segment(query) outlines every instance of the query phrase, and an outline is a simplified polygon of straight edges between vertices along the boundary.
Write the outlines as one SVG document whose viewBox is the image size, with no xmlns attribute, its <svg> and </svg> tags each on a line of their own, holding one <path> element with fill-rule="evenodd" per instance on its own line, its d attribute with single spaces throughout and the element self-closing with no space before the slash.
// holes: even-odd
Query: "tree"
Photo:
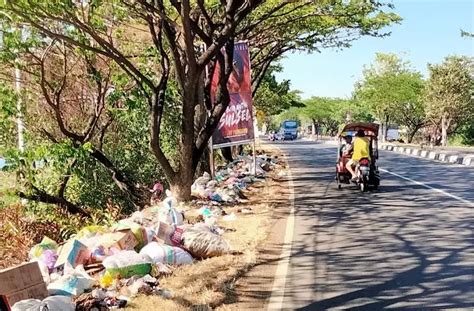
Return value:
<svg viewBox="0 0 474 311">
<path fill-rule="evenodd" d="M 377 53 L 375 63 L 370 66 L 365 68 L 363 74 L 363 79 L 356 84 L 355 89 L 355 96 L 358 101 L 366 104 L 368 109 L 379 119 L 382 125 L 382 136 L 385 141 L 389 125 L 393 123 L 407 127 L 408 137 L 408 142 L 411 142 L 415 134 L 425 123 L 425 119 L 424 104 L 422 100 L 423 84 L 423 80 L 421 74 L 411 69 L 408 62 L 404 62 L 396 54 L 387 54 Z"/>
<path fill-rule="evenodd" d="M 253 103 L 256 110 L 257 121 L 259 126 L 263 126 L 268 128 L 271 122 L 271 116 L 276 115 L 291 107 L 304 107 L 304 106 L 299 97 L 299 92 L 296 90 L 291 91 L 290 87 L 291 85 L 289 80 L 283 80 L 282 82 L 278 82 L 273 72 L 278 72 L 283 69 L 279 66 L 273 66 L 266 74 L 256 93 Z"/>
<path fill-rule="evenodd" d="M 430 75 L 427 84 L 425 98 L 427 105 L 428 115 L 431 121 L 441 132 L 441 144 L 446 147 L 448 140 L 448 135 L 453 132 L 464 122 L 472 119 L 474 113 L 473 92 L 474 79 L 472 74 L 473 64 L 473 60 L 466 57 L 454 56 L 446 57 L 443 63 L 439 64 L 429 64 L 428 67 Z"/>
<path fill-rule="evenodd" d="M 326 134 L 333 136 L 337 134 L 340 126 L 350 121 L 365 121 L 366 117 L 358 108 L 357 103 L 352 100 L 338 98 L 316 97 L 312 97 L 304 102 L 306 107 L 301 109 L 302 114 L 311 121 L 314 131 L 320 133 L 323 129 Z"/>
<path fill-rule="evenodd" d="M 16 117 L 17 113 L 16 109 L 17 95 L 14 90 L 9 87 L 5 85 L 0 85 L 0 156 L 4 155 L 6 150 L 15 146 L 16 129 L 15 124 L 13 119 Z"/>
<path fill-rule="evenodd" d="M 264 53 L 252 53 L 257 77 L 263 76 L 271 63 L 285 52 L 294 49 L 309 49 L 326 40 L 345 44 L 362 35 L 384 35 L 379 32 L 383 27 L 399 20 L 398 16 L 382 11 L 387 7 L 379 1 L 353 1 L 349 3 L 251 0 L 205 1 L 146 0 L 128 1 L 113 0 L 95 1 L 67 1 L 63 0 L 45 1 L 18 1 L 2 0 L 0 11 L 12 16 L 13 22 L 26 24 L 49 40 L 57 40 L 84 53 L 90 53 L 114 61 L 120 69 L 132 79 L 149 105 L 150 117 L 149 128 L 151 149 L 177 198 L 186 200 L 190 198 L 190 189 L 197 166 L 212 134 L 229 103 L 229 95 L 226 85 L 232 70 L 234 39 L 242 38 L 250 40 L 252 46 Z M 174 166 L 163 150 L 161 137 L 163 116 L 169 108 L 166 95 L 171 81 L 176 82 L 181 105 L 179 139 Z M 211 102 L 211 79 L 217 67 L 219 79 L 216 100 Z M 132 41 L 138 36 L 144 36 L 152 45 L 145 45 Z M 261 78 L 256 78 L 257 87 Z M 8 19 L 3 23 L 12 24 Z M 208 76 L 204 74 L 207 67 Z"/>
<path fill-rule="evenodd" d="M 262 3 L 238 28 L 236 39 L 247 40 L 252 48 L 251 58 L 252 66 L 252 80 L 253 94 L 255 95 L 267 72 L 274 62 L 287 52 L 291 51 L 310 52 L 317 52 L 325 48 L 335 48 L 340 49 L 350 47 L 352 42 L 363 36 L 385 37 L 391 34 L 382 30 L 389 24 L 401 22 L 401 17 L 391 12 L 386 12 L 385 9 L 392 9 L 393 5 L 377 1 L 290 1 L 270 0 Z"/>
</svg>

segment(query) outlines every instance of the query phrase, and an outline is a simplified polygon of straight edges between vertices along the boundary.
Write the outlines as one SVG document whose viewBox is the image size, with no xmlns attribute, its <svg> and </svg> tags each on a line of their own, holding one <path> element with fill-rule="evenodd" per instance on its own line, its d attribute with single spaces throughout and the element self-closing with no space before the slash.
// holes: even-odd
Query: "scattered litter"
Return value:
<svg viewBox="0 0 474 311">
<path fill-rule="evenodd" d="M 223 216 L 222 219 L 222 220 L 227 221 L 235 221 L 237 218 L 235 214 L 233 213 L 231 213 L 231 214 Z"/>
<path fill-rule="evenodd" d="M 197 258 L 208 258 L 222 255 L 230 252 L 230 247 L 223 237 L 208 231 L 203 230 L 187 229 L 183 234 L 183 247 L 192 255 Z"/>
<path fill-rule="evenodd" d="M 168 300 L 175 295 L 170 291 L 159 287 L 159 277 L 172 274 L 178 265 L 190 265 L 197 259 L 204 259 L 231 253 L 231 248 L 222 235 L 237 229 L 219 226 L 221 221 L 228 222 L 236 221 L 238 217 L 236 213 L 253 214 L 252 208 L 246 207 L 231 211 L 226 209 L 236 203 L 248 201 L 248 188 L 253 184 L 263 181 L 266 174 L 276 168 L 280 171 L 283 167 L 274 156 L 259 155 L 256 160 L 256 167 L 251 156 L 239 156 L 235 161 L 217 169 L 214 179 L 207 173 L 196 179 L 191 188 L 193 208 L 199 209 L 196 216 L 190 213 L 190 218 L 185 218 L 190 210 L 189 206 L 180 205 L 169 190 L 165 190 L 162 184 L 158 182 L 149 190 L 152 194 L 151 207 L 134 213 L 128 217 L 110 226 L 87 226 L 78 231 L 75 236 L 61 245 L 47 237 L 31 248 L 29 254 L 30 262 L 10 269 L 0 271 L 0 294 L 12 311 L 29 310 L 66 310 L 107 310 L 126 307 L 129 298 L 139 294 L 159 295 Z M 282 170 L 275 175 L 279 177 L 286 176 L 287 172 Z M 4 282 L 13 278 L 14 282 Z"/>
<path fill-rule="evenodd" d="M 104 260 L 103 264 L 109 274 L 113 277 L 128 278 L 137 275 L 145 275 L 151 272 L 151 260 L 149 256 L 143 254 L 139 254 L 134 251 L 122 251 L 118 253 L 108 257 Z"/>
<path fill-rule="evenodd" d="M 192 256 L 187 252 L 181 248 L 162 244 L 155 242 L 151 242 L 142 249 L 140 253 L 148 256 L 152 259 L 153 263 L 161 263 L 181 265 L 192 264 L 193 260 Z"/>
<path fill-rule="evenodd" d="M 32 247 L 29 253 L 29 259 L 38 258 L 47 250 L 51 250 L 56 251 L 58 247 L 57 243 L 53 240 L 45 236 L 40 243 Z"/>
<path fill-rule="evenodd" d="M 47 287 L 49 294 L 55 296 L 55 295 L 66 296 L 74 296 L 82 294 L 85 291 L 91 288 L 96 281 L 95 279 L 89 276 L 81 264 L 71 271 L 67 271 L 61 278 L 49 284 Z"/>
<path fill-rule="evenodd" d="M 57 268 L 63 266 L 67 263 L 74 267 L 75 267 L 81 264 L 86 264 L 89 259 L 91 254 L 89 249 L 82 243 L 76 239 L 72 239 L 58 249 L 58 257 L 54 267 Z"/>
</svg>

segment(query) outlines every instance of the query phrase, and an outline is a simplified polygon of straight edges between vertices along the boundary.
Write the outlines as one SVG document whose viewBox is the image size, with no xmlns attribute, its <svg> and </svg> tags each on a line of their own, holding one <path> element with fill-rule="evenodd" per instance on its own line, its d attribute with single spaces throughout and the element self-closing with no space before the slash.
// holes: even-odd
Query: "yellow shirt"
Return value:
<svg viewBox="0 0 474 311">
<path fill-rule="evenodd" d="M 363 158 L 369 158 L 370 160 L 369 147 L 369 140 L 365 137 L 356 137 L 354 141 L 354 151 L 352 157 L 353 160 L 357 160 L 357 161 Z"/>
</svg>

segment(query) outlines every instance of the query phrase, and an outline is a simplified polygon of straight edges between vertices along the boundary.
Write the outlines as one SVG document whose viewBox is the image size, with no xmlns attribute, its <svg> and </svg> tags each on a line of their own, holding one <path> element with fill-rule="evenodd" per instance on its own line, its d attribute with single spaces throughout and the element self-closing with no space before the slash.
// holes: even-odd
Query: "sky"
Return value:
<svg viewBox="0 0 474 311">
<path fill-rule="evenodd" d="M 427 73 L 427 63 L 441 63 L 446 56 L 455 54 L 474 56 L 474 39 L 460 36 L 460 29 L 474 33 L 474 0 L 392 0 L 395 7 L 393 11 L 403 18 L 402 23 L 385 28 L 392 33 L 389 37 L 383 38 L 364 37 L 354 42 L 352 47 L 339 51 L 332 49 L 322 50 L 322 53 L 306 54 L 299 53 L 287 55 L 281 62 L 284 68 L 282 72 L 277 74 L 277 80 L 290 79 L 292 88 L 302 91 L 302 98 L 314 96 L 341 97 L 345 98 L 351 96 L 354 83 L 362 77 L 363 66 L 373 62 L 376 52 L 391 53 L 399 54 L 403 59 L 411 62 L 412 66 L 426 77 Z"/>
</svg>

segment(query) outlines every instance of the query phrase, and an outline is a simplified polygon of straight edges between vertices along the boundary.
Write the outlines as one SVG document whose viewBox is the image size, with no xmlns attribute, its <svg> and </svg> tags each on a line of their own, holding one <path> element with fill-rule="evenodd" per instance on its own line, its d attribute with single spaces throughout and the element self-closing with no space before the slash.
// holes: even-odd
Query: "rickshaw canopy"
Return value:
<svg viewBox="0 0 474 311">
<path fill-rule="evenodd" d="M 379 124 L 374 123 L 360 122 L 356 122 L 354 123 L 350 123 L 345 125 L 343 129 L 341 131 L 339 135 L 341 137 L 347 136 L 348 132 L 356 132 L 359 130 L 364 130 L 366 136 L 370 136 L 376 138 L 378 135 L 379 128 Z"/>
</svg>

